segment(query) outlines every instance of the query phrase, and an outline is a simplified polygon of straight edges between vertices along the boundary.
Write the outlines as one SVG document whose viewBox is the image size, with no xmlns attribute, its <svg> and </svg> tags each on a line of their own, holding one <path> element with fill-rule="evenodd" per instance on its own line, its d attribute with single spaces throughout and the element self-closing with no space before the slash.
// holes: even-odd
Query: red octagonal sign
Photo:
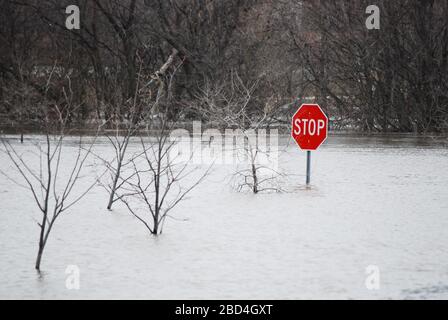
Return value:
<svg viewBox="0 0 448 320">
<path fill-rule="evenodd" d="M 293 138 L 302 150 L 315 150 L 324 142 L 327 137 L 328 131 L 328 118 L 318 104 L 303 104 L 297 111 L 292 118 L 292 129 L 291 133 Z"/>
</svg>

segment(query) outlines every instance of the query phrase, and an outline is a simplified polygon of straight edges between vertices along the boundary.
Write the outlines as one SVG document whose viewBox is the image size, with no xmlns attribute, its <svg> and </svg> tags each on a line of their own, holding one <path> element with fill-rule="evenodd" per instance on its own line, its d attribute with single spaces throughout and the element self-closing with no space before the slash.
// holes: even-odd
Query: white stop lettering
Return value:
<svg viewBox="0 0 448 320">
<path fill-rule="evenodd" d="M 325 121 L 322 119 L 317 120 L 313 119 L 295 119 L 294 122 L 294 126 L 293 131 L 295 135 L 308 135 L 312 136 L 317 135 L 319 136 L 321 134 L 321 130 L 325 128 Z"/>
</svg>

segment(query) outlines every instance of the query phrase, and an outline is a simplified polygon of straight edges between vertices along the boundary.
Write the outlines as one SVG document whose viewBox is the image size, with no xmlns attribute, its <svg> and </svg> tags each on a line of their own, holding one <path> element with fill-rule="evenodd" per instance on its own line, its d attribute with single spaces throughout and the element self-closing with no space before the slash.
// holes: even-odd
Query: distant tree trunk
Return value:
<svg viewBox="0 0 448 320">
<path fill-rule="evenodd" d="M 120 177 L 121 173 L 122 165 L 122 158 L 118 159 L 117 169 L 115 175 L 112 186 L 109 198 L 109 203 L 108 201 L 107 209 L 110 210 L 112 209 L 112 206 L 115 201 L 115 196 L 116 194 L 118 181 Z"/>
<path fill-rule="evenodd" d="M 254 163 L 252 163 L 252 169 L 253 185 L 253 193 L 256 194 L 258 193 L 258 180 L 256 167 Z"/>
<path fill-rule="evenodd" d="M 43 253 L 45 246 L 45 245 L 40 239 L 39 245 L 37 257 L 36 261 L 35 268 L 37 271 L 40 271 L 41 262 Z"/>
</svg>

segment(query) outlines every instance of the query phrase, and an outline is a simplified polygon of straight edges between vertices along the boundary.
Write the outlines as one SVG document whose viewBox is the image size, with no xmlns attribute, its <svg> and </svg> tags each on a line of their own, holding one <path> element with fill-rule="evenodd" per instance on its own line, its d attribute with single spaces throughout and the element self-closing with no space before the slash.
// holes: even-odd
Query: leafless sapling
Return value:
<svg viewBox="0 0 448 320">
<path fill-rule="evenodd" d="M 80 192 L 77 188 L 95 141 L 95 137 L 85 145 L 81 137 L 74 141 L 75 149 L 73 154 L 73 141 L 68 145 L 66 141 L 70 132 L 67 123 L 69 114 L 64 110 L 72 103 L 71 94 L 63 88 L 65 99 L 64 103 L 50 102 L 43 96 L 40 105 L 36 106 L 35 112 L 40 115 L 40 129 L 43 135 L 43 139 L 37 139 L 29 144 L 18 146 L 13 143 L 5 136 L 1 136 L 2 151 L 8 156 L 19 178 L 10 172 L 0 171 L 7 178 L 30 192 L 40 213 L 39 229 L 38 250 L 34 269 L 40 271 L 43 253 L 56 221 L 61 215 L 80 201 L 96 185 L 96 180 L 91 183 Z M 51 74 L 47 82 L 51 82 Z"/>
<path fill-rule="evenodd" d="M 119 198 L 126 206 L 130 213 L 142 223 L 152 235 L 161 235 L 167 218 L 174 218 L 170 214 L 173 208 L 183 201 L 190 192 L 200 184 L 209 173 L 211 166 L 198 176 L 194 174 L 199 172 L 197 167 L 191 164 L 192 153 L 189 158 L 181 157 L 180 159 L 175 147 L 179 140 L 171 138 L 170 133 L 174 126 L 173 122 L 167 120 L 166 113 L 161 113 L 153 119 L 152 130 L 145 136 L 140 137 L 141 151 L 140 155 L 130 160 L 132 164 L 131 174 L 125 178 L 121 178 L 124 184 Z"/>
<path fill-rule="evenodd" d="M 227 81 L 219 84 L 208 83 L 200 90 L 196 97 L 198 103 L 194 106 L 210 123 L 219 125 L 223 129 L 230 129 L 234 131 L 235 139 L 242 138 L 244 141 L 236 141 L 234 154 L 239 163 L 238 167 L 235 173 L 237 187 L 238 191 L 248 188 L 255 194 L 265 191 L 281 191 L 279 187 L 273 186 L 270 182 L 278 179 L 282 174 L 271 166 L 265 165 L 261 158 L 268 160 L 277 150 L 271 149 L 277 145 L 270 140 L 271 147 L 267 148 L 263 143 L 260 134 L 266 130 L 274 120 L 274 116 L 277 110 L 276 106 L 268 100 L 262 109 L 254 103 L 254 95 L 258 82 L 244 83 L 238 73 L 232 72 Z M 240 163 L 247 163 L 250 165 L 241 167 Z"/>
</svg>

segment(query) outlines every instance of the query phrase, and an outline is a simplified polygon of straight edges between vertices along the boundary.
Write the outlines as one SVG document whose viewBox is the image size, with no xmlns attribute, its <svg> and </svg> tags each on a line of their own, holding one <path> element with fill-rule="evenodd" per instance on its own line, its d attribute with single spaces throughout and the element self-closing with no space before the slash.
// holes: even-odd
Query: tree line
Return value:
<svg viewBox="0 0 448 320">
<path fill-rule="evenodd" d="M 296 105 L 306 101 L 319 102 L 331 118 L 335 128 L 347 128 L 373 132 L 446 132 L 448 127 L 448 49 L 448 0 L 399 1 L 375 1 L 380 10 L 380 30 L 366 29 L 366 10 L 371 1 L 228 0 L 224 1 L 200 0 L 69 0 L 1 0 L 0 59 L 0 112 L 3 124 L 37 125 L 42 121 L 41 106 L 58 105 L 70 125 L 80 128 L 87 127 L 91 121 L 102 121 L 107 126 L 116 121 L 134 121 L 144 110 L 135 110 L 135 94 L 142 77 L 147 79 L 146 95 L 170 94 L 170 99 L 165 99 L 169 119 L 203 119 L 203 93 L 211 87 L 221 87 L 229 95 L 235 91 L 227 80 L 236 73 L 243 83 L 256 83 L 247 109 L 249 115 L 258 116 L 268 107 L 276 110 L 275 122 L 287 125 Z M 80 30 L 68 30 L 65 25 L 67 5 L 77 5 L 80 9 Z M 166 66 L 176 65 L 176 76 L 168 78 L 157 74 Z"/>
</svg>

